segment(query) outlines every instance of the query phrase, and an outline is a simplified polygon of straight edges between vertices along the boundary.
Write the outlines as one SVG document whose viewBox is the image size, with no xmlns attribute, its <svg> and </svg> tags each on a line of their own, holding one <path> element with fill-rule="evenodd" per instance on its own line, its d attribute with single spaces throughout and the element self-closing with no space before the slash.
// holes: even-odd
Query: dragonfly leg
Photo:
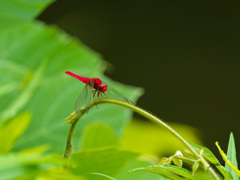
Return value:
<svg viewBox="0 0 240 180">
<path fill-rule="evenodd" d="M 105 92 L 101 93 L 101 97 L 104 99 L 109 99 L 105 93 L 103 93 Z"/>
<path fill-rule="evenodd" d="M 100 109 L 98 107 L 95 99 L 96 99 L 95 95 L 96 95 L 97 90 L 94 90 L 93 93 L 93 100 L 97 108 Z"/>
<path fill-rule="evenodd" d="M 101 95 L 101 91 L 98 91 L 97 98 L 101 100 L 101 96 L 99 95 Z"/>
<path fill-rule="evenodd" d="M 102 100 L 104 99 L 102 96 L 102 92 L 100 90 L 98 93 L 98 98 Z"/>
<path fill-rule="evenodd" d="M 103 92 L 103 93 L 106 97 L 107 98 L 109 99 L 107 95 Z"/>
<path fill-rule="evenodd" d="M 93 92 L 92 90 L 93 96 L 94 97 L 96 93 L 96 90 L 94 90 Z"/>
</svg>

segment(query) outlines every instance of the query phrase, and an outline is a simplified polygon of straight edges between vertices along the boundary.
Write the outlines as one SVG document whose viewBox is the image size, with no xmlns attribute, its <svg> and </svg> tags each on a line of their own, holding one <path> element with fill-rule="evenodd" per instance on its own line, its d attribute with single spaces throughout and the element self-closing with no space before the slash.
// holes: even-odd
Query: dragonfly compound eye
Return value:
<svg viewBox="0 0 240 180">
<path fill-rule="evenodd" d="M 101 91 L 104 92 L 107 90 L 107 85 L 106 84 L 102 84 L 101 87 Z"/>
</svg>

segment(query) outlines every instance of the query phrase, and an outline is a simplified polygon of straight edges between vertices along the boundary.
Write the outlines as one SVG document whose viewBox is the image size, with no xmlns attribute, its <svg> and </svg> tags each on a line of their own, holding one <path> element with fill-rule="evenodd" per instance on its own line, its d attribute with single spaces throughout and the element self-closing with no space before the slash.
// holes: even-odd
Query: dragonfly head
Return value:
<svg viewBox="0 0 240 180">
<path fill-rule="evenodd" d="M 99 88 L 101 92 L 105 92 L 107 89 L 107 85 L 106 84 L 103 84 L 99 85 Z"/>
</svg>

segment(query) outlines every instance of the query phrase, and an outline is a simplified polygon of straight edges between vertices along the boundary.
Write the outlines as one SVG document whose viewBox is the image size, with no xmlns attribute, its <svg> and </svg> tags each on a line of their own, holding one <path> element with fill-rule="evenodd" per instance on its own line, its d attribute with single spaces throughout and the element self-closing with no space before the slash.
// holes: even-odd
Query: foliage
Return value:
<svg viewBox="0 0 240 180">
<path fill-rule="evenodd" d="M 83 85 L 76 80 L 64 75 L 64 70 L 71 70 L 84 76 L 99 77 L 135 102 L 144 91 L 140 88 L 125 85 L 113 81 L 103 74 L 107 63 L 95 52 L 76 39 L 63 32 L 55 26 L 48 26 L 34 19 L 40 13 L 53 1 L 49 0 L 14 0 L 5 1 L 1 0 L 0 17 L 0 129 L 0 179 L 54 179 L 59 180 L 71 179 L 86 180 L 90 179 L 99 180 L 105 179 L 132 180 L 150 179 L 155 180 L 166 179 L 208 179 L 212 177 L 204 171 L 210 170 L 206 165 L 205 160 L 218 169 L 218 175 L 230 179 L 239 179 L 238 175 L 235 144 L 233 136 L 231 133 L 227 155 L 218 147 L 222 156 L 227 163 L 226 167 L 223 167 L 211 151 L 204 147 L 190 143 L 193 152 L 198 153 L 201 158 L 197 158 L 192 152 L 182 153 L 184 148 L 175 143 L 175 139 L 169 138 L 167 130 L 161 133 L 157 127 L 144 122 L 143 124 L 133 120 L 129 125 L 132 113 L 129 109 L 109 104 L 101 104 L 99 109 L 93 108 L 80 119 L 74 132 L 73 145 L 73 153 L 71 159 L 63 159 L 63 154 L 69 128 L 68 124 L 62 124 L 73 110 L 75 101 Z M 195 135 L 195 131 L 187 126 L 179 125 L 174 125 L 175 129 L 182 131 L 183 136 L 187 137 L 191 136 L 191 141 L 201 143 Z M 173 149 L 180 148 L 175 154 L 167 158 L 158 159 L 157 153 L 174 152 L 165 144 L 169 144 Z M 159 151 L 162 145 L 167 147 L 163 152 Z M 132 143 L 138 138 L 142 142 Z M 160 137 L 165 138 L 162 143 Z M 147 113 L 146 117 L 153 115 Z"/>
<path fill-rule="evenodd" d="M 239 179 L 239 176 L 238 178 L 239 172 L 238 175 L 237 176 L 237 172 L 234 172 L 238 167 L 236 152 L 235 143 L 233 133 L 231 133 L 230 136 L 228 147 L 227 153 L 227 157 L 225 159 L 226 163 L 227 162 L 229 161 L 226 161 L 226 159 L 230 161 L 233 166 L 235 166 L 235 169 L 232 169 L 232 166 L 228 163 L 225 164 L 225 168 L 231 173 L 234 179 L 235 180 Z M 221 154 L 222 156 L 222 153 Z"/>
</svg>

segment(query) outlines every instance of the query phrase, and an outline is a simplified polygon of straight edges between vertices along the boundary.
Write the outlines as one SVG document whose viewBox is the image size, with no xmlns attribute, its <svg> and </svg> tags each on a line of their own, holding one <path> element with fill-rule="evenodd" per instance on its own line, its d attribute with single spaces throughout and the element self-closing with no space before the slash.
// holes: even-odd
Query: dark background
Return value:
<svg viewBox="0 0 240 180">
<path fill-rule="evenodd" d="M 234 133 L 237 146 L 240 153 L 239 132 L 240 108 L 240 85 L 239 81 L 240 71 L 240 16 L 239 5 L 231 1 L 193 1 L 175 0 L 153 1 L 139 1 L 133 0 L 129 1 L 91 0 L 59 0 L 48 7 L 39 19 L 50 24 L 55 24 L 70 34 L 77 37 L 87 45 L 101 54 L 109 62 L 114 66 L 114 71 L 108 71 L 107 75 L 116 80 L 124 83 L 142 87 L 147 91 L 139 100 L 137 104 L 169 122 L 184 123 L 200 129 L 203 135 L 203 141 L 214 153 L 218 154 L 214 141 L 219 141 L 222 148 L 226 151 L 230 131 Z"/>
</svg>

